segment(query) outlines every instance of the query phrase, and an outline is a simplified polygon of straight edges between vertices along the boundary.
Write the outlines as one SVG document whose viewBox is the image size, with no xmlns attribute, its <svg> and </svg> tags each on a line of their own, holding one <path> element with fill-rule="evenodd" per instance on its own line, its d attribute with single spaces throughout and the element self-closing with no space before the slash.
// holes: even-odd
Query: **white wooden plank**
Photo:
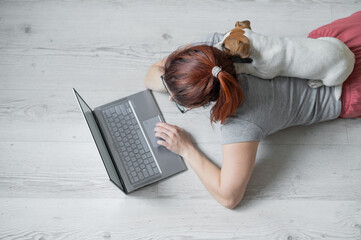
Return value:
<svg viewBox="0 0 361 240">
<path fill-rule="evenodd" d="M 171 201 L 159 199 L 92 199 L 0 199 L 0 204 L 3 208 L 0 215 L 0 239 L 7 239 L 127 239 L 336 239 L 360 239 L 361 214 L 360 201 L 315 201 L 299 200 L 289 201 L 285 200 L 271 201 L 256 200 L 251 202 L 246 202 L 233 212 L 220 206 L 213 200 L 179 200 Z"/>
<path fill-rule="evenodd" d="M 0 89 L 70 89 L 73 87 L 82 87 L 83 89 L 112 90 L 116 87 L 120 90 L 127 84 L 138 89 L 144 89 L 144 77 L 149 67 L 154 63 L 160 59 L 159 47 L 150 47 L 146 44 L 137 46 L 133 45 L 110 46 L 96 47 L 88 47 L 83 49 L 78 47 L 70 49 L 62 49 L 58 46 L 54 48 L 39 48 L 27 50 L 22 50 L 18 49 L 14 50 L 4 50 L 0 49 L 0 70 L 2 77 L 0 84 Z"/>
<path fill-rule="evenodd" d="M 292 127 L 275 133 L 271 135 L 264 140 L 265 143 L 290 144 L 288 143 L 297 144 L 321 144 L 345 144 L 349 143 L 348 138 L 347 129 L 345 125 L 345 119 L 337 119 L 307 126 L 302 126 Z M 357 124 L 360 128 L 361 125 Z"/>
<path fill-rule="evenodd" d="M 345 119 L 345 123 L 347 131 L 348 141 L 349 143 L 354 144 L 361 144 L 361 118 L 357 118 L 355 119 Z"/>
<path fill-rule="evenodd" d="M 348 4 L 332 5 L 331 7 L 332 21 L 342 18 L 348 17 L 350 15 L 356 12 L 361 10 L 361 5 L 359 0 L 354 0 L 356 1 L 350 1 L 347 3 L 358 3 L 356 4 Z"/>
<path fill-rule="evenodd" d="M 163 22 L 173 13 L 168 13 L 168 16 L 161 16 L 164 9 L 161 2 L 153 1 L 93 1 L 89 2 L 75 1 L 61 1 L 51 2 L 33 1 L 29 2 L 25 1 L 20 1 L 10 2 L 2 1 L 0 11 L 2 17 L 1 21 L 3 27 L 1 43 L 5 43 L 10 44 L 10 48 L 17 46 L 33 47 L 33 44 L 37 45 L 40 43 L 50 47 L 59 44 L 65 46 L 68 44 L 80 46 L 97 44 L 112 45 L 126 42 L 129 43 L 139 42 L 139 35 L 131 34 L 134 31 L 142 32 L 143 40 L 157 35 L 159 41 L 163 33 L 157 32 L 159 20 Z M 174 7 L 172 12 L 177 12 Z M 148 20 L 154 21 L 149 23 Z"/>
</svg>

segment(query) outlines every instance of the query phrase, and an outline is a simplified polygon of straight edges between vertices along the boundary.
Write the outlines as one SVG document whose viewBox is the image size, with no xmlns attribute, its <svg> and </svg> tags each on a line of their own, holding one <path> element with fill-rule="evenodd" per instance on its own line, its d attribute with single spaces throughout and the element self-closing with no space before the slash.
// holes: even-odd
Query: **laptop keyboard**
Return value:
<svg viewBox="0 0 361 240">
<path fill-rule="evenodd" d="M 115 106 L 112 106 L 102 111 L 106 121 L 109 130 L 115 142 L 117 150 L 123 161 L 124 167 L 128 175 L 130 182 L 133 184 L 152 178 L 160 174 L 159 169 L 150 151 L 143 134 L 140 128 L 132 110 L 128 102 L 123 103 Z"/>
</svg>

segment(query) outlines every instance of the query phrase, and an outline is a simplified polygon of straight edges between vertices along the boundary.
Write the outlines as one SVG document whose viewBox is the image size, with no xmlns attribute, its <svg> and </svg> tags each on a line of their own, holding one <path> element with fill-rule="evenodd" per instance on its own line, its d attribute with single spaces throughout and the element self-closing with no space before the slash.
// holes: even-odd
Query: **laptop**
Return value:
<svg viewBox="0 0 361 240">
<path fill-rule="evenodd" d="M 156 102 L 150 90 L 145 90 L 115 101 L 96 107 L 93 111 L 74 88 L 72 88 L 97 147 L 111 182 L 113 183 L 126 194 L 180 172 L 184 171 L 186 167 L 181 157 L 162 146 L 156 143 L 157 139 L 154 133 L 155 124 L 164 120 Z"/>
</svg>

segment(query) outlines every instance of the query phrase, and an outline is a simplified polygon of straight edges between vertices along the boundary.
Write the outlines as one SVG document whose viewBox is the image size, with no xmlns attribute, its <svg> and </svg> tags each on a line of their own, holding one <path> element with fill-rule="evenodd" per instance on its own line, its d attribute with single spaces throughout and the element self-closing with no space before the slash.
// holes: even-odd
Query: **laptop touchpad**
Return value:
<svg viewBox="0 0 361 240">
<path fill-rule="evenodd" d="M 155 135 L 154 128 L 156 127 L 156 123 L 161 122 L 162 122 L 159 117 L 160 116 L 156 116 L 156 117 L 146 120 L 142 122 L 144 127 L 144 130 L 146 134 L 147 135 L 151 145 L 154 147 L 156 147 L 161 146 L 157 144 L 157 140 L 161 138 L 159 138 L 155 137 Z"/>
</svg>

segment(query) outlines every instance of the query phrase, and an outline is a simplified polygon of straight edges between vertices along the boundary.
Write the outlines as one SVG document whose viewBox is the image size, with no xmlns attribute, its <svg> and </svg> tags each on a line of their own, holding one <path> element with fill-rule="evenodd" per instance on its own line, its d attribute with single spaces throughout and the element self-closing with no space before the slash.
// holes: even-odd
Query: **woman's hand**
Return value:
<svg viewBox="0 0 361 240">
<path fill-rule="evenodd" d="M 183 157 L 185 156 L 188 150 L 194 146 L 188 134 L 183 129 L 178 127 L 179 126 L 172 125 L 165 123 L 161 122 L 156 124 L 156 126 L 154 130 L 155 132 L 155 136 L 164 139 L 164 141 L 160 140 L 157 141 L 158 144 L 163 146 L 175 153 L 182 156 Z"/>
</svg>

